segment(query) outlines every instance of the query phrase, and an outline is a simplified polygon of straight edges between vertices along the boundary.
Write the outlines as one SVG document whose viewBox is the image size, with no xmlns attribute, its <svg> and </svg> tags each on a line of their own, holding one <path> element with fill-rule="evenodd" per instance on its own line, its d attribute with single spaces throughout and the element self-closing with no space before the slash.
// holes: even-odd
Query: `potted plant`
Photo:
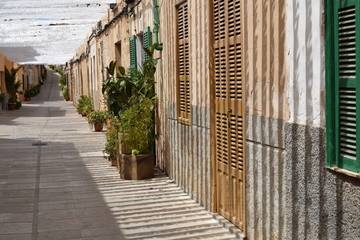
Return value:
<svg viewBox="0 0 360 240">
<path fill-rule="evenodd" d="M 20 70 L 21 66 L 17 68 L 11 68 L 9 71 L 5 66 L 5 83 L 7 91 L 9 95 L 8 109 L 11 110 L 15 110 L 17 106 L 17 94 L 21 85 L 21 82 L 16 82 L 16 75 L 19 70 Z"/>
<path fill-rule="evenodd" d="M 105 150 L 104 148 L 103 153 L 108 155 L 108 159 L 111 163 L 112 166 L 116 166 L 119 167 L 118 161 L 119 157 L 118 144 L 119 146 L 119 122 L 118 118 L 112 115 L 110 116 L 108 120 L 107 126 L 106 137 Z"/>
<path fill-rule="evenodd" d="M 17 110 L 21 108 L 22 104 L 20 101 L 16 100 L 15 105 L 15 109 Z"/>
<path fill-rule="evenodd" d="M 96 132 L 101 132 L 106 121 L 109 117 L 107 111 L 101 110 L 97 110 L 90 112 L 90 114 L 88 116 L 88 120 L 89 124 L 93 124 Z"/>
<path fill-rule="evenodd" d="M 79 101 L 78 99 L 77 109 L 78 113 L 82 115 L 83 117 L 87 116 L 90 112 L 94 111 L 93 102 L 91 96 L 81 95 Z"/>
<path fill-rule="evenodd" d="M 69 93 L 67 85 L 66 87 L 65 85 L 62 89 L 62 94 L 65 100 L 68 101 L 70 100 L 70 96 Z"/>
<path fill-rule="evenodd" d="M 130 151 L 122 155 L 121 164 L 123 167 L 123 177 L 126 179 L 134 179 L 138 180 L 153 177 L 154 165 L 154 154 L 150 152 L 150 147 L 155 139 L 154 130 L 153 108 L 154 106 L 152 101 L 148 99 L 143 99 L 145 100 L 132 106 L 123 112 L 120 118 L 120 135 L 121 143 L 125 145 Z"/>
<path fill-rule="evenodd" d="M 26 101 L 30 101 L 32 96 L 34 95 L 33 89 L 31 87 L 30 89 L 26 89 L 24 93 L 25 102 Z"/>
<path fill-rule="evenodd" d="M 120 176 L 126 179 L 142 179 L 152 177 L 154 168 L 154 154 L 150 154 L 150 146 L 153 146 L 155 133 L 154 121 L 156 101 L 155 88 L 155 75 L 157 60 L 152 57 L 155 49 L 157 45 L 155 44 L 149 49 L 144 49 L 150 58 L 143 62 L 142 69 L 131 69 L 126 73 L 124 67 L 119 67 L 115 75 L 115 70 L 116 62 L 111 62 L 107 69 L 110 76 L 103 84 L 103 92 L 108 108 L 114 115 L 119 117 L 120 121 L 120 142 L 119 144 L 121 156 L 120 165 Z"/>
</svg>

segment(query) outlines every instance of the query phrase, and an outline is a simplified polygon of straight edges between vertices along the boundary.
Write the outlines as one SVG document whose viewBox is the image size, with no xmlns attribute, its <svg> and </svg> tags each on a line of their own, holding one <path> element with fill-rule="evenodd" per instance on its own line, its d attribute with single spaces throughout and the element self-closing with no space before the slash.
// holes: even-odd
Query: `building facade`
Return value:
<svg viewBox="0 0 360 240">
<path fill-rule="evenodd" d="M 360 162 L 357 123 L 357 72 L 359 48 L 357 39 L 360 7 L 358 1 L 274 1 L 213 0 L 209 1 L 183 0 L 141 0 L 127 4 L 122 1 L 98 24 L 90 37 L 71 62 L 71 83 L 73 96 L 80 94 L 92 94 L 97 108 L 102 108 L 101 85 L 106 75 L 105 67 L 113 60 L 117 60 L 122 66 L 141 67 L 142 61 L 146 56 L 142 48 L 157 42 L 162 44 L 162 50 L 156 52 L 155 58 L 159 58 L 156 75 L 157 83 L 156 90 L 159 102 L 157 118 L 157 129 L 158 137 L 156 149 L 157 166 L 163 170 L 189 194 L 207 209 L 223 216 L 242 230 L 248 239 L 360 239 L 360 209 Z"/>
<path fill-rule="evenodd" d="M 19 90 L 18 97 L 19 101 L 24 101 L 24 91 L 34 86 L 40 84 L 41 78 L 41 74 L 44 70 L 44 67 L 41 65 L 21 65 L 10 60 L 4 55 L 0 54 L 0 94 L 3 94 L 2 109 L 5 110 L 7 109 L 7 95 L 8 95 L 6 87 L 5 78 L 5 67 L 9 70 L 12 68 L 16 68 L 22 66 L 17 73 L 16 77 L 16 81 L 21 83 Z"/>
</svg>

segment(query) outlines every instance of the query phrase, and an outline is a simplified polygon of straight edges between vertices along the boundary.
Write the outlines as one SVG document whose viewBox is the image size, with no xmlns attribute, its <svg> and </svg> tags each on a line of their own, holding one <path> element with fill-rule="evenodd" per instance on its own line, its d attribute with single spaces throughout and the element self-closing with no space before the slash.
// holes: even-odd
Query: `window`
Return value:
<svg viewBox="0 0 360 240">
<path fill-rule="evenodd" d="M 178 121 L 184 124 L 191 125 L 191 101 L 190 96 L 191 90 L 190 81 L 189 46 L 189 34 L 188 11 L 188 6 L 187 1 L 177 6 L 176 10 L 177 14 L 177 29 L 176 33 L 177 43 L 177 101 L 178 101 L 177 105 Z"/>
<path fill-rule="evenodd" d="M 136 55 L 137 63 L 137 67 L 142 68 L 143 60 L 144 62 L 144 52 L 143 47 L 144 49 L 143 40 L 143 34 L 141 33 L 137 35 L 136 40 Z"/>
<path fill-rule="evenodd" d="M 121 41 L 119 41 L 115 43 L 115 57 L 117 64 L 117 66 L 120 66 L 121 64 Z"/>
<path fill-rule="evenodd" d="M 358 82 L 360 81 L 360 57 L 355 57 L 360 55 L 359 29 L 360 25 L 360 1 L 333 1 L 327 0 L 326 11 L 327 16 L 326 23 L 326 86 L 327 100 L 326 104 L 327 146 L 327 165 L 331 167 L 336 167 L 355 172 L 360 172 L 360 131 L 359 127 L 360 117 L 357 113 L 360 105 L 360 86 Z"/>
<path fill-rule="evenodd" d="M 143 32 L 139 33 L 138 35 L 134 35 L 130 37 L 130 68 L 133 69 L 137 69 L 138 67 L 142 68 L 143 62 L 149 58 L 145 52 L 144 49 L 145 48 L 149 49 L 151 47 L 152 43 L 152 34 L 150 28 L 151 27 L 146 27 Z"/>
</svg>

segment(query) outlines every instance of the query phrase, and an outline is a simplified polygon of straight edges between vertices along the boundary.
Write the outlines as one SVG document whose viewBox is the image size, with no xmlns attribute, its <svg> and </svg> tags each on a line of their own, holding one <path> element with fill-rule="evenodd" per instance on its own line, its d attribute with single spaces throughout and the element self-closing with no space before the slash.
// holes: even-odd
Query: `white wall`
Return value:
<svg viewBox="0 0 360 240">
<path fill-rule="evenodd" d="M 288 98 L 290 109 L 290 122 L 325 127 L 325 111 L 324 113 L 325 97 L 324 50 L 324 31 L 323 18 L 324 6 L 321 0 L 287 0 L 287 19 L 286 28 L 287 50 L 287 61 L 289 73 Z"/>
</svg>

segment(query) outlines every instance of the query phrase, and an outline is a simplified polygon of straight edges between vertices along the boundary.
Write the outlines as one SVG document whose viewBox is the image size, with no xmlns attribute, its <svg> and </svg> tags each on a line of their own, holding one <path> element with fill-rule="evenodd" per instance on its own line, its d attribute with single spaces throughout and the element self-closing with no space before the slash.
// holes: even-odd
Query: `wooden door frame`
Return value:
<svg viewBox="0 0 360 240">
<path fill-rule="evenodd" d="M 210 128 L 211 168 L 211 201 L 210 208 L 211 212 L 218 213 L 217 204 L 217 183 L 216 150 L 216 108 L 215 83 L 214 79 L 215 75 L 215 68 L 214 61 L 215 63 L 214 44 L 214 11 L 213 13 L 214 5 L 213 7 L 214 0 L 211 0 L 209 6 L 209 33 L 208 38 L 209 50 L 209 75 L 210 97 Z M 245 69 L 246 63 L 246 48 L 245 29 L 247 28 L 245 22 L 245 0 L 241 0 L 241 8 L 242 10 L 241 15 L 242 27 L 241 25 L 242 37 L 242 52 L 243 50 L 242 58 L 243 66 L 242 70 L 244 83 L 243 84 L 243 103 L 244 131 L 244 175 L 244 179 L 243 179 L 245 187 L 244 196 L 245 207 L 244 218 L 245 218 L 244 225 L 244 229 L 241 229 L 246 238 L 247 221 L 246 186 L 247 167 L 246 160 L 247 162 L 246 153 L 246 112 L 245 108 L 246 102 L 246 88 L 245 90 L 246 73 Z"/>
</svg>

